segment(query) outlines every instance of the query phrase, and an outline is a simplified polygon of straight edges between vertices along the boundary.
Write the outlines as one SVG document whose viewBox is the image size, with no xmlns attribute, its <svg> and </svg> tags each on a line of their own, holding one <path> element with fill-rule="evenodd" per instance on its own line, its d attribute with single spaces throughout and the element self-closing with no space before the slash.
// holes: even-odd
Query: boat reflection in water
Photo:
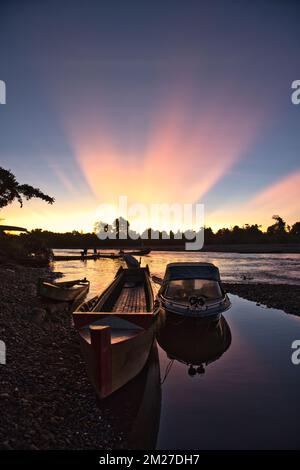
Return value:
<svg viewBox="0 0 300 470">
<path fill-rule="evenodd" d="M 168 357 L 172 362 L 175 360 L 188 365 L 188 375 L 193 376 L 205 373 L 205 368 L 211 363 L 219 359 L 230 346 L 231 342 L 231 332 L 228 324 L 223 316 L 214 320 L 207 318 L 208 319 L 185 318 L 181 319 L 176 315 L 162 309 L 159 314 L 156 335 L 157 341 L 161 348 L 166 352 Z M 168 373 L 172 363 L 169 363 L 165 376 Z"/>
<path fill-rule="evenodd" d="M 124 443 L 122 447 L 128 449 L 155 449 L 159 428 L 161 408 L 161 397 L 160 370 L 158 352 L 156 341 L 154 341 L 147 363 L 140 374 L 119 390 L 103 400 L 99 401 L 99 406 L 104 412 L 109 414 L 111 420 L 115 421 L 115 426 L 125 437 Z"/>
</svg>

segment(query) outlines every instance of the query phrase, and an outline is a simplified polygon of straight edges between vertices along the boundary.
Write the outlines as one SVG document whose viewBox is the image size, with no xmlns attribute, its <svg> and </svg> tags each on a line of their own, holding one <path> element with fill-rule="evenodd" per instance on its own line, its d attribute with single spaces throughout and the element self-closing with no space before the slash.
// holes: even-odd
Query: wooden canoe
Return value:
<svg viewBox="0 0 300 470">
<path fill-rule="evenodd" d="M 53 261 L 74 261 L 78 260 L 82 261 L 89 260 L 97 260 L 101 258 L 116 259 L 117 259 L 121 258 L 121 255 L 117 253 L 118 254 L 112 253 L 96 253 L 98 254 L 82 255 L 55 255 L 53 259 L 55 260 Z"/>
<path fill-rule="evenodd" d="M 40 280 L 38 284 L 38 295 L 46 298 L 52 300 L 64 302 L 73 302 L 76 300 L 82 299 L 87 293 L 90 285 L 89 281 L 85 279 L 79 280 L 60 282 L 48 282 Z"/>
<path fill-rule="evenodd" d="M 153 343 L 154 335 L 153 293 L 149 277 L 149 267 L 124 269 L 120 267 L 112 284 L 100 295 L 82 304 L 73 314 L 74 325 L 79 334 L 80 344 L 83 356 L 85 360 L 89 377 L 96 390 L 98 397 L 102 398 L 106 397 L 122 387 L 137 375 L 143 368 L 148 358 Z"/>
<path fill-rule="evenodd" d="M 123 260 L 124 260 L 128 268 L 138 268 L 140 265 L 139 261 L 131 255 L 125 254 L 123 256 Z"/>
<path fill-rule="evenodd" d="M 82 260 L 80 261 L 89 260 L 95 260 L 99 258 L 98 254 L 94 254 L 92 255 L 83 255 L 85 256 L 77 255 L 55 255 L 53 259 L 55 260 L 53 261 L 69 261 Z"/>
<path fill-rule="evenodd" d="M 103 258 L 116 259 L 122 258 L 121 257 L 120 253 L 104 253 L 99 252 L 98 255 L 99 258 Z"/>
<path fill-rule="evenodd" d="M 141 256 L 148 255 L 151 251 L 152 250 L 148 248 L 144 248 L 144 249 L 132 251 L 126 251 L 120 250 L 119 254 L 123 254 L 135 256 Z"/>
</svg>

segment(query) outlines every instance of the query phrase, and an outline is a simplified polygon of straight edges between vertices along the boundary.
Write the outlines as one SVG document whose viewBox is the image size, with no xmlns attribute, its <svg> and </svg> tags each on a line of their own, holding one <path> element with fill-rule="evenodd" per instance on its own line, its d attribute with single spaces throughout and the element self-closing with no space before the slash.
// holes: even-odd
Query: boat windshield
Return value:
<svg viewBox="0 0 300 470">
<path fill-rule="evenodd" d="M 223 296 L 221 288 L 218 282 L 210 280 L 196 279 L 185 279 L 183 280 L 174 280 L 170 281 L 166 288 L 165 293 L 165 297 L 172 299 L 176 301 L 187 302 L 191 296 L 203 297 L 206 299 L 212 300 L 222 298 Z"/>
</svg>

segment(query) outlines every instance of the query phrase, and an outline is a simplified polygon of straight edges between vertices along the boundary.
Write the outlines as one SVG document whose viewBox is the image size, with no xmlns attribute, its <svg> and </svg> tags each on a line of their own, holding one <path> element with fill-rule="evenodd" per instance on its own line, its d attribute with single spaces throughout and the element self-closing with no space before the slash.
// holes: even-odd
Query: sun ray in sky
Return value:
<svg viewBox="0 0 300 470">
<path fill-rule="evenodd" d="M 89 187 L 92 197 L 83 197 L 69 169 L 57 159 L 49 160 L 49 166 L 64 190 L 65 197 L 57 199 L 54 212 L 52 207 L 45 207 L 39 203 L 31 203 L 31 207 L 26 213 L 10 209 L 10 219 L 18 214 L 18 220 L 27 219 L 26 226 L 42 226 L 49 229 L 61 231 L 75 229 L 89 231 L 93 230 L 94 223 L 103 216 L 97 209 L 99 205 L 105 203 L 116 206 L 120 196 L 127 195 L 129 204 L 138 203 L 149 205 L 155 203 L 201 203 L 206 193 L 217 185 L 220 180 L 238 163 L 243 159 L 255 141 L 262 127 L 262 117 L 258 110 L 251 111 L 228 105 L 225 101 L 207 105 L 196 111 L 189 107 L 189 100 L 182 99 L 182 93 L 179 93 L 180 99 L 174 96 L 160 104 L 152 117 L 150 125 L 136 138 L 134 129 L 126 136 L 131 145 L 123 146 L 117 130 L 109 126 L 101 112 L 89 107 L 80 113 L 61 109 L 61 120 L 68 144 L 73 151 L 74 159 Z M 171 228 L 158 220 L 155 228 L 167 230 Z M 147 222 L 132 220 L 141 228 L 147 228 Z"/>
<path fill-rule="evenodd" d="M 64 124 L 68 138 L 76 159 L 91 190 L 99 204 L 107 203 L 113 205 L 118 203 L 119 196 L 124 195 L 128 197 L 128 203 L 140 203 L 148 205 L 155 203 L 192 203 L 201 202 L 204 195 L 220 181 L 232 167 L 244 157 L 256 138 L 261 126 L 261 117 L 258 112 L 249 112 L 222 104 L 214 105 L 206 105 L 196 114 L 185 104 L 173 98 L 173 100 L 166 100 L 152 119 L 152 124 L 142 138 L 142 145 L 133 145 L 129 148 L 123 148 L 115 129 L 103 125 L 104 118 L 99 113 L 97 118 L 94 114 L 92 125 L 86 125 L 87 120 L 82 115 L 79 121 L 66 113 Z M 169 229 L 161 226 L 156 228 Z"/>
</svg>

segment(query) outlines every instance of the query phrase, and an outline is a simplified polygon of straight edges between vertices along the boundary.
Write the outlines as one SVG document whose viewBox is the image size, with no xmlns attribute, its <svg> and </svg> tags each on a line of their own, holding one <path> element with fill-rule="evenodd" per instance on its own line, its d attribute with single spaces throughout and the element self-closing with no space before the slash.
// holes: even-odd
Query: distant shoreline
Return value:
<svg viewBox="0 0 300 470">
<path fill-rule="evenodd" d="M 227 253 L 262 254 L 300 254 L 300 244 L 237 244 L 219 245 L 213 244 L 215 245 L 206 245 L 201 251 L 190 251 L 190 253 L 213 252 Z M 122 249 L 126 250 L 141 249 L 141 245 L 134 245 L 126 246 L 119 244 L 121 245 L 109 246 L 105 246 L 87 247 L 88 249 L 92 250 L 95 248 L 98 250 L 107 250 L 109 251 Z M 147 245 L 146 247 L 151 249 L 151 251 L 165 251 L 184 252 L 183 246 L 158 246 L 152 247 Z M 52 247 L 52 249 L 76 249 L 80 250 L 86 247 L 61 246 L 63 247 Z"/>
</svg>

